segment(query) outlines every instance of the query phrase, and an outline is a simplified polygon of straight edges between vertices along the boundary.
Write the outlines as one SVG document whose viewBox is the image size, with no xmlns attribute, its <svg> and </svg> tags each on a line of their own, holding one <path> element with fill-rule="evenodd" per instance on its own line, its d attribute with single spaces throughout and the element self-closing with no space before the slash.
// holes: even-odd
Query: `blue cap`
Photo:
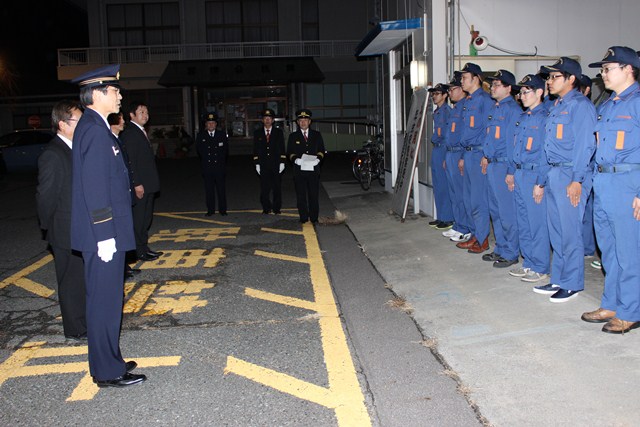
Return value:
<svg viewBox="0 0 640 427">
<path fill-rule="evenodd" d="M 516 88 L 519 89 L 523 87 L 530 87 L 534 89 L 540 89 L 544 90 L 545 86 L 545 81 L 540 75 L 528 74 L 519 82 Z"/>
<path fill-rule="evenodd" d="M 217 123 L 218 121 L 218 116 L 214 113 L 208 113 L 205 117 L 205 122 L 212 121 Z"/>
<path fill-rule="evenodd" d="M 449 87 L 461 87 L 461 74 L 463 74 L 459 71 L 454 71 L 454 75 L 450 82 L 449 83 Z"/>
<path fill-rule="evenodd" d="M 482 72 L 481 67 L 476 64 L 472 63 L 466 63 L 463 68 L 462 67 L 461 73 L 471 73 L 480 76 L 482 76 Z"/>
<path fill-rule="evenodd" d="M 636 68 L 640 68 L 640 59 L 636 51 L 628 47 L 622 46 L 612 46 L 607 51 L 602 61 L 589 64 L 589 68 L 599 68 L 603 65 L 609 63 L 617 63 L 631 66 Z"/>
<path fill-rule="evenodd" d="M 588 76 L 584 74 L 582 74 L 579 79 L 580 86 L 583 87 L 591 87 L 592 85 L 592 79 Z"/>
<path fill-rule="evenodd" d="M 119 75 L 120 64 L 115 64 L 113 65 L 109 65 L 98 68 L 85 73 L 71 80 L 71 83 L 77 84 L 82 88 L 86 87 L 111 86 L 119 86 L 119 81 L 120 73 Z"/>
<path fill-rule="evenodd" d="M 486 78 L 486 80 L 498 80 L 507 85 L 515 86 L 516 84 L 515 76 L 510 72 L 509 71 L 500 69 L 492 76 Z"/>
<path fill-rule="evenodd" d="M 311 119 L 312 115 L 312 112 L 308 109 L 301 109 L 296 112 L 297 119 Z"/>
<path fill-rule="evenodd" d="M 549 74 L 551 72 L 565 72 L 578 78 L 582 75 L 582 71 L 581 67 L 579 63 L 573 59 L 566 57 L 562 57 L 552 65 L 546 66 L 541 67 L 541 72 L 545 74 Z"/>
<path fill-rule="evenodd" d="M 437 85 L 433 87 L 428 89 L 428 92 L 436 92 L 447 93 L 449 86 L 445 84 L 439 83 Z"/>
</svg>

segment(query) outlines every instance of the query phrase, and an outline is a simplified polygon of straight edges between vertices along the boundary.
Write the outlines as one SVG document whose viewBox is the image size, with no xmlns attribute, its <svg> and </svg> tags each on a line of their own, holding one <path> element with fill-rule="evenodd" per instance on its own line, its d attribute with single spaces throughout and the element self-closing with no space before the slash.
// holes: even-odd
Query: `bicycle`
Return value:
<svg viewBox="0 0 640 427">
<path fill-rule="evenodd" d="M 372 179 L 378 179 L 381 186 L 385 186 L 384 155 L 384 147 L 381 134 L 376 136 L 375 142 L 370 140 L 366 141 L 362 149 L 356 152 L 356 156 L 352 163 L 352 171 L 355 178 L 360 182 L 361 186 L 365 191 L 369 190 Z"/>
</svg>

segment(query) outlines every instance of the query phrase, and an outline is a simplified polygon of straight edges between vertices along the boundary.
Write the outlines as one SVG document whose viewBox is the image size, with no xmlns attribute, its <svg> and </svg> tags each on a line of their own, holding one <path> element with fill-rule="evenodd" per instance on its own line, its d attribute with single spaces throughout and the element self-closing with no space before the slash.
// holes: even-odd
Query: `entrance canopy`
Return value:
<svg viewBox="0 0 640 427">
<path fill-rule="evenodd" d="M 355 56 L 377 56 L 386 54 L 405 40 L 414 32 L 422 27 L 422 18 L 413 18 L 411 19 L 380 22 L 375 28 L 370 31 L 358 45 L 355 52 Z"/>
<path fill-rule="evenodd" d="M 312 57 L 285 58 L 222 59 L 216 60 L 170 61 L 158 82 L 165 87 L 188 86 L 206 86 L 213 87 L 217 86 L 272 85 L 300 82 L 316 83 L 324 80 L 324 75 Z"/>
</svg>

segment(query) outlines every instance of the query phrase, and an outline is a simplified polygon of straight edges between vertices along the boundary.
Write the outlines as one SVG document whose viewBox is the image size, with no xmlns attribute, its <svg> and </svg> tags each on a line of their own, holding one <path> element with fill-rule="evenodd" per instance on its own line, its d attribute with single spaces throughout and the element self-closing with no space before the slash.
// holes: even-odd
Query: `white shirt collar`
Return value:
<svg viewBox="0 0 640 427">
<path fill-rule="evenodd" d="M 72 148 L 72 141 L 67 138 L 61 134 L 59 132 L 57 135 L 71 150 Z"/>
</svg>

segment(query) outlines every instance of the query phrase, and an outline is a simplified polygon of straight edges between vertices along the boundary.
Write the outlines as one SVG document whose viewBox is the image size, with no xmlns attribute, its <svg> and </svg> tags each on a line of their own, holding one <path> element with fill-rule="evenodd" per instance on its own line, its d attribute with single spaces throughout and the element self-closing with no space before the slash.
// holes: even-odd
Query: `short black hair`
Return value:
<svg viewBox="0 0 640 427">
<path fill-rule="evenodd" d="M 77 110 L 81 110 L 81 106 L 77 101 L 71 100 L 62 100 L 55 104 L 52 110 L 51 117 L 51 121 L 52 131 L 56 134 L 59 130 L 59 121 L 67 121 L 72 118 L 73 111 L 77 109 Z"/>
</svg>

